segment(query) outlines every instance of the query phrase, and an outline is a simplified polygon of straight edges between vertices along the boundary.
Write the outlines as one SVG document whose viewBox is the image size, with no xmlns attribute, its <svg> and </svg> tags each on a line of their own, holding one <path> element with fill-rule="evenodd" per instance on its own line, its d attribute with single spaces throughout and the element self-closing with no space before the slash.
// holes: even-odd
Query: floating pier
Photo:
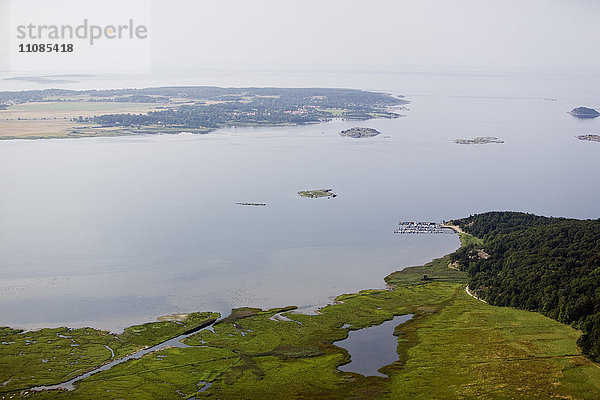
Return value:
<svg viewBox="0 0 600 400">
<path fill-rule="evenodd" d="M 266 203 L 254 203 L 240 202 L 235 203 L 238 205 L 247 206 L 266 206 Z"/>
<path fill-rule="evenodd" d="M 394 233 L 403 234 L 440 234 L 455 233 L 452 229 L 439 223 L 435 222 L 427 222 L 405 221 L 399 221 L 399 228 L 394 231 Z"/>
</svg>

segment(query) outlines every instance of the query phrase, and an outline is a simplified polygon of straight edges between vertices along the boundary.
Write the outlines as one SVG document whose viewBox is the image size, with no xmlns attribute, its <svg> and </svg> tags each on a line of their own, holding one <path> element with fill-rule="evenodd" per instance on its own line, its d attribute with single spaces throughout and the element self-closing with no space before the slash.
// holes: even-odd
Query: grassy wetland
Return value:
<svg viewBox="0 0 600 400">
<path fill-rule="evenodd" d="M 215 321 L 219 314 L 213 313 L 193 313 L 167 318 L 163 321 L 128 327 L 120 334 L 115 334 L 90 328 L 70 329 L 65 327 L 32 331 L 24 331 L 7 328 L 0 328 L 1 347 L 0 351 L 1 381 L 0 392 L 9 393 L 20 392 L 25 389 L 42 385 L 51 385 L 64 382 L 108 362 L 162 342 L 202 325 Z"/>
<path fill-rule="evenodd" d="M 276 398 L 283 399 L 312 398 L 329 399 L 366 398 L 456 399 L 463 398 L 503 399 L 595 399 L 600 391 L 600 367 L 581 355 L 576 343 L 581 332 L 536 313 L 488 305 L 469 296 L 465 291 L 466 273 L 453 268 L 447 255 L 423 266 L 408 268 L 387 276 L 388 290 L 369 290 L 338 296 L 334 304 L 322 308 L 317 315 L 296 314 L 293 307 L 264 310 L 252 308 L 234 309 L 231 314 L 185 339 L 185 348 L 167 348 L 121 364 L 80 381 L 72 391 L 32 392 L 27 387 L 60 382 L 109 360 L 112 354 L 105 346 L 111 347 L 116 357 L 175 336 L 190 328 L 216 319 L 216 314 L 193 314 L 188 317 L 131 327 L 119 336 L 90 329 L 68 330 L 64 328 L 26 332 L 4 329 L 0 356 L 2 361 L 2 398 L 161 399 L 195 398 L 248 399 Z M 411 320 L 396 327 L 398 361 L 379 369 L 388 377 L 365 376 L 337 370 L 339 366 L 350 362 L 350 355 L 334 343 L 347 337 L 349 331 L 377 325 L 396 316 L 413 313 Z M 463 233 L 465 243 L 478 242 Z"/>
</svg>

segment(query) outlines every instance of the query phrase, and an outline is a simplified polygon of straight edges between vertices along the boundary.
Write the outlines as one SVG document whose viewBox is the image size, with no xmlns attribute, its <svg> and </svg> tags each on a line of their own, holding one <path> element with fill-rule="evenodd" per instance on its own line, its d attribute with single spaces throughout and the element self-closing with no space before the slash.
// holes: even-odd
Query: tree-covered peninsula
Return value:
<svg viewBox="0 0 600 400">
<path fill-rule="evenodd" d="M 563 323 L 572 325 L 584 332 L 578 342 L 584 352 L 597 361 L 600 357 L 600 220 L 578 220 L 562 218 L 552 218 L 514 212 L 491 212 L 453 221 L 466 232 L 483 239 L 483 243 L 464 246 L 450 257 L 469 274 L 469 286 L 478 296 L 494 305 L 514 307 L 539 312 Z M 490 257 L 480 257 L 480 248 Z"/>
</svg>

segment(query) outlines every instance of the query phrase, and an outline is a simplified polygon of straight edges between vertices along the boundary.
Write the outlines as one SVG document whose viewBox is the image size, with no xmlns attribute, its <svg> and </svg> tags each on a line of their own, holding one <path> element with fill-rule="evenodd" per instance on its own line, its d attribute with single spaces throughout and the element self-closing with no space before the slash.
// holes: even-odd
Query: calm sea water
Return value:
<svg viewBox="0 0 600 400">
<path fill-rule="evenodd" d="M 600 218 L 600 187 L 595 176 L 600 166 L 600 143 L 577 141 L 575 134 L 600 133 L 600 120 L 577 120 L 565 112 L 579 105 L 600 108 L 598 77 L 543 74 L 417 73 L 408 72 L 381 74 L 238 74 L 202 73 L 180 76 L 102 77 L 77 78 L 78 82 L 43 86 L 2 80 L 3 90 L 37 87 L 98 88 L 187 84 L 349 87 L 405 94 L 411 103 L 404 119 L 353 122 L 338 120 L 323 124 L 297 127 L 223 129 L 211 134 L 0 142 L 0 325 L 28 328 L 47 326 L 91 326 L 113 330 L 171 313 L 212 310 L 227 314 L 232 307 L 297 305 L 309 310 L 328 303 L 336 294 L 384 286 L 384 276 L 405 266 L 419 264 L 454 250 L 459 244 L 455 235 L 412 236 L 392 234 L 399 220 L 445 220 L 490 210 L 517 210 L 549 215 L 588 218 Z M 383 135 L 361 140 L 338 137 L 338 131 L 357 125 L 377 128 Z M 469 146 L 453 144 L 452 139 L 495 135 L 507 141 L 501 145 Z M 302 199 L 297 196 L 298 189 L 332 188 L 340 195 L 334 199 Z M 243 207 L 235 202 L 265 202 L 268 207 Z"/>
</svg>

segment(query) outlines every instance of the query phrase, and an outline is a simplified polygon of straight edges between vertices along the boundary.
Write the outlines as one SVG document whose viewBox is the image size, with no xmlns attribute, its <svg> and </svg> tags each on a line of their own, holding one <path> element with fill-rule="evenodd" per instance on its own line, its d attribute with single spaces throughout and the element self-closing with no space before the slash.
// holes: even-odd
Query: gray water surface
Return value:
<svg viewBox="0 0 600 400">
<path fill-rule="evenodd" d="M 345 121 L 294 127 L 223 129 L 207 135 L 178 135 L 0 142 L 0 324 L 29 329 L 47 326 L 94 327 L 115 331 L 168 314 L 201 311 L 217 311 L 226 316 L 234 306 L 276 307 L 295 304 L 307 312 L 329 303 L 333 296 L 368 288 L 383 288 L 385 275 L 406 266 L 420 264 L 455 250 L 460 243 L 455 235 L 393 235 L 399 220 L 439 221 L 491 210 L 515 210 L 547 215 L 589 218 L 600 217 L 600 189 L 592 172 L 600 169 L 600 143 L 576 141 L 575 134 L 600 133 L 600 120 L 578 120 L 565 112 L 582 105 L 599 108 L 598 77 L 535 74 L 491 74 L 475 73 L 456 74 L 409 73 L 292 75 L 188 76 L 180 84 L 312 86 L 343 86 L 406 94 L 410 103 L 405 117 L 393 120 Z M 152 86 L 175 83 L 172 77 L 137 81 L 95 77 L 74 87 Z M 374 127 L 383 135 L 359 140 L 339 137 L 339 131 L 354 126 Z M 453 144 L 452 139 L 496 135 L 506 143 L 475 146 Z M 334 188 L 336 199 L 304 199 L 297 196 L 299 189 Z M 236 202 L 267 203 L 266 207 L 241 207 Z"/>
</svg>

